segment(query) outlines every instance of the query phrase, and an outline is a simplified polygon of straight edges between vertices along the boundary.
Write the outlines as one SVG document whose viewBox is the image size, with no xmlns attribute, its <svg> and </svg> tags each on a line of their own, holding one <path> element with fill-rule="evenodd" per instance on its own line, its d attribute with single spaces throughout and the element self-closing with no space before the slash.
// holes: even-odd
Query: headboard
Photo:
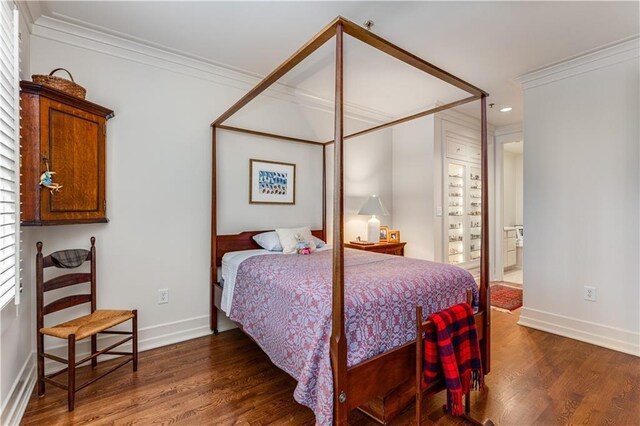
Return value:
<svg viewBox="0 0 640 426">
<path fill-rule="evenodd" d="M 246 231 L 238 234 L 224 235 L 216 235 L 216 265 L 221 267 L 222 258 L 224 254 L 228 252 L 248 250 L 261 248 L 252 238 L 253 236 L 267 231 Z M 324 230 L 320 229 L 311 231 L 314 236 L 326 242 Z"/>
</svg>

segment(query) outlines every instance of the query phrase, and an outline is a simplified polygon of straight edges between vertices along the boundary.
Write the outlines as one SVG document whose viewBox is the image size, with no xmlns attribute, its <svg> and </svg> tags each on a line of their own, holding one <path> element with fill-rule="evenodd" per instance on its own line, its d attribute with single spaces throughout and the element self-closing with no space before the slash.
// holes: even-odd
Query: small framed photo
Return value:
<svg viewBox="0 0 640 426">
<path fill-rule="evenodd" d="M 261 160 L 250 159 L 250 198 L 249 202 L 252 204 L 295 204 L 295 174 L 296 168 L 295 164 L 277 162 Z"/>
<path fill-rule="evenodd" d="M 380 226 L 380 234 L 379 241 L 382 242 L 388 242 L 388 226 Z"/>
<path fill-rule="evenodd" d="M 389 230 L 388 233 L 388 242 L 393 242 L 395 243 L 400 242 L 400 231 L 396 230 Z"/>
</svg>

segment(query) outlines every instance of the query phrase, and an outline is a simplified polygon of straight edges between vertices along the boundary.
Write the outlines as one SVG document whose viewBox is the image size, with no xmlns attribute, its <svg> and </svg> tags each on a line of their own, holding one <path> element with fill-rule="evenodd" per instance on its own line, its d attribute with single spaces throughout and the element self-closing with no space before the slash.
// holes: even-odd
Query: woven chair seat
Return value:
<svg viewBox="0 0 640 426">
<path fill-rule="evenodd" d="M 124 322 L 134 317 L 133 312 L 128 310 L 96 310 L 91 314 L 76 318 L 72 320 L 50 327 L 41 328 L 40 332 L 46 335 L 63 339 L 67 339 L 69 335 L 75 334 L 75 340 L 80 340 L 110 328 L 116 325 Z"/>
</svg>

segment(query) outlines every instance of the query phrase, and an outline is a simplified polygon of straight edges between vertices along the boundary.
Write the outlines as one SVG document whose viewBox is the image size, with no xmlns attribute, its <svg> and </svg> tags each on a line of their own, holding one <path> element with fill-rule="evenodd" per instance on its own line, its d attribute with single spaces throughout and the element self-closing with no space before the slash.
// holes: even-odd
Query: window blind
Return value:
<svg viewBox="0 0 640 426">
<path fill-rule="evenodd" d="M 1 0 L 0 5 L 0 308 L 4 307 L 13 299 L 19 304 L 19 293 L 16 289 L 20 281 L 20 265 L 19 188 L 19 44 L 19 33 L 18 12 L 11 1 Z"/>
</svg>

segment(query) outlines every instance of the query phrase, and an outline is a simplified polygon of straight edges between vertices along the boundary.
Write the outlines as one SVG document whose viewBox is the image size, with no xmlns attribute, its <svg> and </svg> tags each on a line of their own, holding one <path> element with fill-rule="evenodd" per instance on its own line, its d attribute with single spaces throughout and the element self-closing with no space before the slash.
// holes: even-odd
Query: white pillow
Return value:
<svg viewBox="0 0 640 426">
<path fill-rule="evenodd" d="M 305 227 L 297 228 L 286 228 L 276 229 L 276 232 L 279 238 L 284 254 L 288 254 L 295 253 L 297 244 L 299 239 L 310 244 L 311 251 L 315 251 L 316 245 L 309 226 Z"/>
<path fill-rule="evenodd" d="M 313 237 L 313 241 L 315 242 L 316 246 L 316 248 L 322 248 L 325 244 L 326 243 L 322 240 L 314 236 Z"/>
<path fill-rule="evenodd" d="M 275 231 L 270 231 L 259 234 L 252 236 L 253 240 L 260 246 L 265 249 L 269 251 L 276 251 L 278 252 L 283 250 L 279 237 Z"/>
</svg>

